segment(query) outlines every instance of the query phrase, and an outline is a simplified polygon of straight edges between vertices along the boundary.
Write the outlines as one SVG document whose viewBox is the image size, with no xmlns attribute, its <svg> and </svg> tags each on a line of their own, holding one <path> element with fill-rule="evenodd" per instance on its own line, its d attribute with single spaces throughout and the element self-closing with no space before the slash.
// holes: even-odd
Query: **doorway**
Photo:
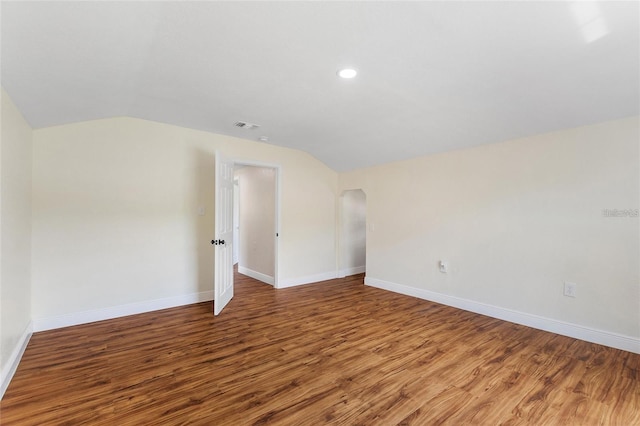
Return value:
<svg viewBox="0 0 640 426">
<path fill-rule="evenodd" d="M 339 277 L 343 277 L 363 273 L 366 271 L 366 195 L 362 189 L 346 190 L 341 194 L 341 220 L 340 239 L 339 262 Z"/>
<path fill-rule="evenodd" d="M 234 202 L 234 240 L 237 244 L 237 249 L 235 254 L 238 272 L 273 286 L 277 288 L 277 266 L 279 201 L 278 197 L 279 167 L 251 163 L 235 162 L 234 173 L 235 193 L 237 202 Z"/>
</svg>

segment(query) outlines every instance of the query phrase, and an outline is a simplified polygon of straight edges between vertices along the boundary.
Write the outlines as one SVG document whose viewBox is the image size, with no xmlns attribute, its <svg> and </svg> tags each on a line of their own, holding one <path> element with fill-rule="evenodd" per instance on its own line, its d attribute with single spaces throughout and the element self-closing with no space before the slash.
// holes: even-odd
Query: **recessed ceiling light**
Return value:
<svg viewBox="0 0 640 426">
<path fill-rule="evenodd" d="M 339 70 L 337 74 L 342 78 L 349 79 L 354 77 L 357 75 L 357 71 L 354 69 L 348 68 L 343 69 Z"/>
</svg>

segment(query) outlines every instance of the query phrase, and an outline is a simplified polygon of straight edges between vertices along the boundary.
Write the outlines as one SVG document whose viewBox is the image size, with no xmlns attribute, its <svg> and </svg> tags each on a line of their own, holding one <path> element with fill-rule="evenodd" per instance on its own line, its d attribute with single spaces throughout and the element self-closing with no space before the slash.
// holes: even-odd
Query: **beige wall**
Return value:
<svg viewBox="0 0 640 426">
<path fill-rule="evenodd" d="M 367 220 L 374 231 L 367 234 L 367 277 L 539 316 L 634 338 L 640 337 L 639 221 L 637 217 L 613 218 L 603 216 L 603 209 L 638 209 L 640 188 L 638 117 L 436 155 L 341 174 L 339 189 L 363 188 L 367 195 Z M 577 298 L 563 297 L 563 281 L 577 283 Z M 439 260 L 449 261 L 450 272 L 443 274 L 438 269 Z"/>
<path fill-rule="evenodd" d="M 32 131 L 3 88 L 1 94 L 2 98 L 0 152 L 0 240 L 0 366 L 2 373 L 2 386 L 7 385 L 6 379 L 15 357 L 30 327 L 31 317 L 31 288 L 30 284 L 31 264 L 31 150 Z"/>
<path fill-rule="evenodd" d="M 274 264 L 275 258 L 274 247 L 275 231 L 276 183 L 275 177 L 276 170 L 272 168 L 250 167 L 240 168 L 236 173 L 239 185 L 239 268 L 250 270 L 274 279 Z"/>
<path fill-rule="evenodd" d="M 280 165 L 282 171 L 281 194 L 282 205 L 279 268 L 280 277 L 291 283 L 306 277 L 335 271 L 335 205 L 337 186 L 337 174 L 307 154 L 299 151 L 132 118 L 114 118 L 53 127 L 34 131 L 33 166 L 33 319 L 46 318 L 157 299 L 211 291 L 213 284 L 213 248 L 209 243 L 213 237 L 214 187 L 214 155 L 216 148 L 231 158 Z M 200 206 L 207 210 L 204 216 L 197 215 Z"/>
</svg>

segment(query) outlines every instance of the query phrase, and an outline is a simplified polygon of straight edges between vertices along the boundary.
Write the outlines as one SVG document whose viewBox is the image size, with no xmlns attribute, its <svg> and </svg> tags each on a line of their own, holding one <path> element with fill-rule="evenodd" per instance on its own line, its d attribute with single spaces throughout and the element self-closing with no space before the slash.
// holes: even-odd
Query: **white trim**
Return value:
<svg viewBox="0 0 640 426">
<path fill-rule="evenodd" d="M 203 292 L 187 294 L 159 299 L 150 300 L 122 305 L 55 316 L 43 318 L 37 318 L 33 320 L 33 327 L 36 332 L 88 323 L 148 312 L 180 306 L 213 300 L 213 291 L 207 291 Z"/>
<path fill-rule="evenodd" d="M 1 372 L 0 383 L 0 400 L 1 400 L 11 381 L 16 371 L 33 332 L 33 323 L 30 321 L 13 350 Z"/>
<path fill-rule="evenodd" d="M 365 273 L 366 269 L 365 265 L 361 266 L 360 266 L 343 269 L 339 271 L 338 278 L 344 278 L 344 277 L 358 274 Z"/>
<path fill-rule="evenodd" d="M 365 284 L 374 287 L 439 303 L 472 312 L 515 323 L 550 332 L 635 353 L 640 354 L 640 339 L 633 337 L 587 327 L 580 325 L 504 308 L 453 296 L 416 288 L 365 276 Z"/>
<path fill-rule="evenodd" d="M 337 272 L 335 271 L 330 272 L 302 277 L 293 278 L 285 279 L 280 280 L 279 285 L 275 288 L 281 289 L 300 285 L 316 283 L 322 281 L 330 280 L 337 278 Z"/>
<path fill-rule="evenodd" d="M 246 275 L 257 280 L 273 286 L 274 284 L 274 277 L 261 273 L 239 265 L 238 268 L 238 272 L 241 274 Z"/>
</svg>

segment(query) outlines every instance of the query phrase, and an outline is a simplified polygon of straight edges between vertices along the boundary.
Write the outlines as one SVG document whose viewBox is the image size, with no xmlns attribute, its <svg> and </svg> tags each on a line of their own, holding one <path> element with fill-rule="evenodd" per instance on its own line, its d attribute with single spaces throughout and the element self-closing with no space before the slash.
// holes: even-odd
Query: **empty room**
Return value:
<svg viewBox="0 0 640 426">
<path fill-rule="evenodd" d="M 547 2 L 189 1 L 1 1 L 0 278 L 0 425 L 432 425 L 436 424 L 639 425 L 640 419 L 640 3 L 608 1 Z"/>
</svg>

